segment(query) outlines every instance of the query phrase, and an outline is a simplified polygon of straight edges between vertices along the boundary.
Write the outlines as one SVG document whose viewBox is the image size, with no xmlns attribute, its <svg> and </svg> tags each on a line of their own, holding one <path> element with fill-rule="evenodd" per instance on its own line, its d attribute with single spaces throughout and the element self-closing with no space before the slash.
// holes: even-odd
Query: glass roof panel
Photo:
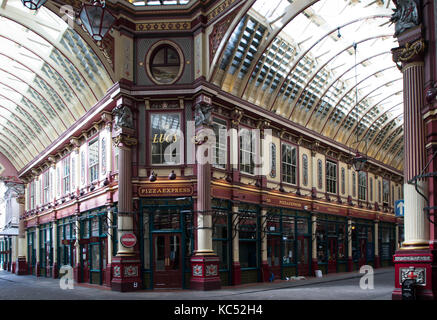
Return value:
<svg viewBox="0 0 437 320">
<path fill-rule="evenodd" d="M 20 0 L 7 0 L 0 8 L 0 150 L 11 150 L 4 154 L 15 159 L 10 159 L 19 170 L 42 151 L 96 103 L 113 83 L 103 64 L 92 49 L 78 33 L 69 27 L 65 21 L 44 6 L 35 12 L 25 8 Z"/>
</svg>

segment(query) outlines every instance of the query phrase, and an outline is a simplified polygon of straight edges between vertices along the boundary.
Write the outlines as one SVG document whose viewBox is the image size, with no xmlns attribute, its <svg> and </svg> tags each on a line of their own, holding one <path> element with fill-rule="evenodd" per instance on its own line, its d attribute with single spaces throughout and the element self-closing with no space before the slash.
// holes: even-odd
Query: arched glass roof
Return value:
<svg viewBox="0 0 437 320">
<path fill-rule="evenodd" d="M 391 59 L 391 48 L 398 46 L 394 37 L 394 26 L 389 22 L 394 6 L 391 1 L 353 0 L 256 0 L 232 30 L 222 51 L 218 53 L 217 63 L 212 66 L 210 80 L 224 90 L 304 126 L 320 134 L 343 144 L 354 150 L 358 148 L 369 156 L 399 170 L 403 170 L 403 112 L 402 75 Z"/>
<path fill-rule="evenodd" d="M 54 141 L 98 101 L 113 83 L 107 71 L 95 53 L 74 29 L 70 28 L 67 23 L 50 10 L 44 7 L 35 12 L 24 7 L 20 0 L 7 0 L 0 8 L 0 152 L 7 156 L 18 171 L 22 168 Z"/>
</svg>

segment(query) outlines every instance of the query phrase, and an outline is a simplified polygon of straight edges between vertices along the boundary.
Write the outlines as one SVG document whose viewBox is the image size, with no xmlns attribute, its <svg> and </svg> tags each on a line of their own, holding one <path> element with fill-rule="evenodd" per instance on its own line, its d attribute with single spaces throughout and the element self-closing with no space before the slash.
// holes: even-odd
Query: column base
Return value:
<svg viewBox="0 0 437 320">
<path fill-rule="evenodd" d="M 35 273 L 36 277 L 40 277 L 41 275 L 41 268 L 39 262 L 37 262 L 35 266 Z"/>
<path fill-rule="evenodd" d="M 348 272 L 352 272 L 353 270 L 353 261 L 352 257 L 348 257 L 347 262 L 347 268 Z"/>
<path fill-rule="evenodd" d="M 232 267 L 232 285 L 240 285 L 241 283 L 241 270 L 240 263 L 238 262 L 233 262 Z"/>
<path fill-rule="evenodd" d="M 437 271 L 436 250 L 425 249 L 419 250 L 401 248 L 399 251 L 398 249 L 393 257 L 393 261 L 395 266 L 395 288 L 392 294 L 392 300 L 402 300 L 402 282 L 410 272 L 410 267 L 413 268 L 414 273 L 417 277 L 416 279 L 418 283 L 416 291 L 416 300 L 437 300 Z"/>
<path fill-rule="evenodd" d="M 112 271 L 113 277 L 111 283 L 111 290 L 115 291 L 124 292 L 128 292 L 132 291 L 141 290 L 142 286 L 142 281 L 140 273 L 140 260 L 137 255 L 126 256 L 117 256 L 112 258 Z"/>
<path fill-rule="evenodd" d="M 28 268 L 27 264 L 26 259 L 25 257 L 19 257 L 18 256 L 16 266 L 17 264 L 16 270 L 16 274 L 19 275 L 26 275 L 28 272 Z"/>
<path fill-rule="evenodd" d="M 16 272 L 16 262 L 14 262 L 16 261 L 12 262 L 11 267 L 11 272 L 15 274 Z"/>
<path fill-rule="evenodd" d="M 312 276 L 316 276 L 316 272 L 314 271 L 319 270 L 318 261 L 314 259 L 312 259 L 311 264 Z"/>
<path fill-rule="evenodd" d="M 221 289 L 221 280 L 219 274 L 219 257 L 215 255 L 202 255 L 196 256 L 197 255 L 190 257 L 191 264 L 192 276 L 190 282 L 190 288 L 194 290 L 217 290 Z"/>
<path fill-rule="evenodd" d="M 54 265 L 53 263 L 52 270 L 52 277 L 55 279 L 59 277 L 59 269 L 56 263 Z"/>
<path fill-rule="evenodd" d="M 111 264 L 107 264 L 105 271 L 105 274 L 104 285 L 108 287 L 111 287 L 112 273 L 112 266 Z"/>
<path fill-rule="evenodd" d="M 263 282 L 269 282 L 269 280 L 271 276 L 271 270 L 269 268 L 267 261 L 263 261 L 261 265 L 262 279 Z"/>
<path fill-rule="evenodd" d="M 375 256 L 374 261 L 374 265 L 373 267 L 374 269 L 379 268 L 381 267 L 380 258 L 379 256 Z"/>
<path fill-rule="evenodd" d="M 76 265 L 75 267 L 74 265 L 73 272 L 74 280 L 77 284 L 78 283 L 82 282 L 81 272 L 82 270 L 81 265 L 77 264 Z"/>
</svg>

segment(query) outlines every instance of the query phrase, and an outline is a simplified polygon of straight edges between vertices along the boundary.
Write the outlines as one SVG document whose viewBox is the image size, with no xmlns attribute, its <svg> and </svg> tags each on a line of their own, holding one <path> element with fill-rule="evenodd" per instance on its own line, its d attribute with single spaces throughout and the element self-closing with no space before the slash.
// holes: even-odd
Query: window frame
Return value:
<svg viewBox="0 0 437 320">
<path fill-rule="evenodd" d="M 358 199 L 361 201 L 367 201 L 367 189 L 368 185 L 367 178 L 367 172 L 363 171 L 359 171 L 358 174 Z M 360 182 L 365 181 L 365 185 L 364 185 Z M 364 198 L 362 197 L 364 194 Z M 364 179 L 362 178 L 363 176 L 364 178 Z"/>
<path fill-rule="evenodd" d="M 325 174 L 326 192 L 328 193 L 337 195 L 338 193 L 338 163 L 330 159 L 326 159 L 325 164 Z M 328 175 L 328 169 L 330 169 L 331 173 L 335 171 L 335 178 L 330 175 Z M 335 186 L 335 191 L 329 190 L 330 186 Z M 334 166 L 335 170 L 333 171 L 332 172 L 332 168 L 328 168 L 328 166 Z"/>
<path fill-rule="evenodd" d="M 255 162 L 256 152 L 257 147 L 254 143 L 254 139 L 253 128 L 248 127 L 244 126 L 240 126 L 238 129 L 238 166 L 240 173 L 248 175 L 253 176 L 256 174 L 256 169 L 255 171 L 256 166 Z M 243 136 L 240 132 L 244 132 L 247 131 L 250 135 L 250 150 L 243 150 L 242 137 Z M 250 164 L 242 164 L 243 151 L 249 155 Z M 247 165 L 252 172 L 243 171 L 243 167 L 245 169 Z"/>
<path fill-rule="evenodd" d="M 87 152 L 88 150 L 87 165 L 88 179 L 89 183 L 93 183 L 98 181 L 99 179 L 99 174 L 100 154 L 100 147 L 99 149 L 100 142 L 98 138 L 98 136 L 91 138 L 87 143 Z M 96 145 L 96 150 L 97 160 L 95 163 L 91 163 L 91 157 L 90 146 L 94 145 L 95 143 Z M 94 179 L 93 174 L 94 172 L 96 176 Z"/>
<path fill-rule="evenodd" d="M 281 182 L 291 185 L 296 186 L 298 186 L 299 177 L 298 172 L 298 167 L 299 151 L 297 146 L 287 142 L 281 141 Z M 284 147 L 286 148 L 290 148 L 290 153 L 291 161 L 290 163 L 286 162 L 284 162 Z M 291 167 L 291 175 L 289 176 L 291 181 L 287 181 L 287 180 L 283 178 L 285 177 L 284 166 L 288 166 Z M 293 162 L 293 149 L 295 152 L 295 156 L 294 158 L 295 164 L 291 163 Z M 293 176 L 293 170 L 295 179 L 294 183 L 292 180 Z"/>
</svg>

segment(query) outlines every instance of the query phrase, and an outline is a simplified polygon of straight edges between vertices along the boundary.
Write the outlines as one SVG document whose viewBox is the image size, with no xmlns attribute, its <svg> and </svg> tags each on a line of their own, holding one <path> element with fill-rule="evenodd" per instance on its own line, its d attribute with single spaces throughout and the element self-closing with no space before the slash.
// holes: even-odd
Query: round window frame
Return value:
<svg viewBox="0 0 437 320">
<path fill-rule="evenodd" d="M 172 41 L 166 40 L 160 40 L 152 45 L 149 49 L 146 55 L 145 62 L 145 70 L 149 78 L 154 84 L 161 85 L 171 85 L 178 81 L 181 77 L 184 71 L 185 62 L 185 58 L 182 50 L 179 45 L 178 45 Z M 179 56 L 179 61 L 180 63 L 178 72 L 175 78 L 170 82 L 161 82 L 154 77 L 151 68 L 151 60 L 155 55 L 157 51 L 160 47 L 165 47 L 163 46 L 168 46 L 175 50 Z"/>
</svg>

